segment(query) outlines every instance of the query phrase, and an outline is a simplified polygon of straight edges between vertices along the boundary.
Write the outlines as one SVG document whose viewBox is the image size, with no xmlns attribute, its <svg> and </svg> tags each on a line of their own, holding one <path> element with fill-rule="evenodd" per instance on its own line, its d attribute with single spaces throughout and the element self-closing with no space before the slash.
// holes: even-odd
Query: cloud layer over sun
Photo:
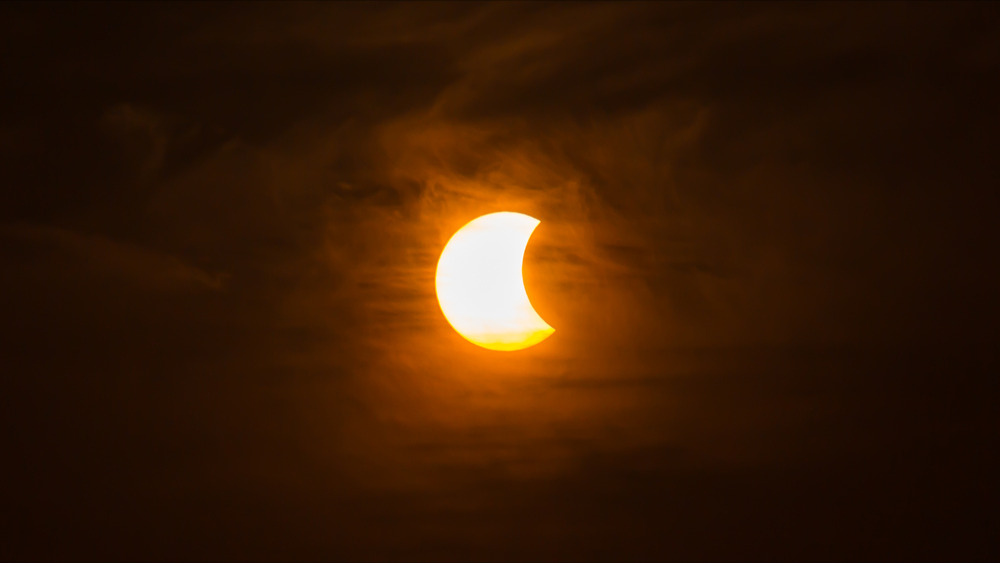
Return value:
<svg viewBox="0 0 1000 563">
<path fill-rule="evenodd" d="M 0 229 L 3 383 L 6 458 L 14 459 L 7 504 L 16 507 L 4 553 L 14 557 L 426 559 L 643 559 L 939 556 L 960 545 L 974 555 L 985 543 L 972 516 L 946 521 L 950 503 L 974 514 L 988 468 L 972 461 L 996 434 L 986 422 L 990 336 L 997 319 L 995 244 L 997 114 L 1000 12 L 990 4 L 378 3 L 142 4 L 5 5 L 0 18 L 0 64 L 8 85 L 0 95 Z M 465 342 L 447 325 L 434 296 L 434 267 L 447 238 L 472 218 L 495 211 L 519 211 L 542 220 L 525 253 L 525 283 L 534 307 L 558 332 L 536 347 L 503 358 Z"/>
</svg>

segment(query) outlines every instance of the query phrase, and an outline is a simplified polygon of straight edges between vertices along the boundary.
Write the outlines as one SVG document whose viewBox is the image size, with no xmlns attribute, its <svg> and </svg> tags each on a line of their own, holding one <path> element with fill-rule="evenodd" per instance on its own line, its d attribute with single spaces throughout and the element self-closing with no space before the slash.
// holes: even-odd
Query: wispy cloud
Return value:
<svg viewBox="0 0 1000 563">
<path fill-rule="evenodd" d="M 160 291 L 169 290 L 219 290 L 223 288 L 226 275 L 219 273 L 210 273 L 170 255 L 127 242 L 118 241 L 99 234 L 89 234 L 53 226 L 24 223 L 5 223 L 0 226 L 7 247 L 13 246 L 14 255 L 31 255 L 24 268 L 28 270 L 40 270 L 41 275 L 66 278 L 68 284 L 88 278 L 108 278 L 109 283 L 133 284 L 145 289 Z M 27 245 L 19 250 L 15 245 Z"/>
</svg>

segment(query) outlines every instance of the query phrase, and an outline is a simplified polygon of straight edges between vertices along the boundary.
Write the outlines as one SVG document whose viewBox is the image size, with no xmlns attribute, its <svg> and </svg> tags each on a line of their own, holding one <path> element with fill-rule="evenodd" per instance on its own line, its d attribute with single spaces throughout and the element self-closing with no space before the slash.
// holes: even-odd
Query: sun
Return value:
<svg viewBox="0 0 1000 563">
<path fill-rule="evenodd" d="M 482 216 L 466 224 L 453 235 L 443 250 L 437 266 L 436 285 L 438 301 L 446 319 L 459 334 L 472 343 L 491 350 L 512 351 L 528 348 L 548 338 L 555 331 L 536 312 L 529 301 L 522 279 L 522 262 L 527 243 L 540 221 L 527 215 L 509 212 L 499 212 Z"/>
</svg>

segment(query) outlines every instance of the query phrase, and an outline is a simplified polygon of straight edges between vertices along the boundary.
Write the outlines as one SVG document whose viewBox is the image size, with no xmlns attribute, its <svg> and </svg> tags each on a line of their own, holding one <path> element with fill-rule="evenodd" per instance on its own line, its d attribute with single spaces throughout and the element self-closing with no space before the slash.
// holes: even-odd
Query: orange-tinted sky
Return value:
<svg viewBox="0 0 1000 563">
<path fill-rule="evenodd" d="M 3 464 L 0 557 L 24 559 L 420 559 L 529 560 L 994 558 L 996 416 L 998 133 L 1000 129 L 1000 10 L 987 3 L 449 3 L 37 3 L 0 6 L 0 384 Z M 434 265 L 452 232 L 480 214 L 503 210 L 527 213 L 542 221 L 526 250 L 524 280 L 536 309 L 558 332 L 524 352 L 505 354 L 475 348 L 450 329 L 434 298 Z"/>
</svg>

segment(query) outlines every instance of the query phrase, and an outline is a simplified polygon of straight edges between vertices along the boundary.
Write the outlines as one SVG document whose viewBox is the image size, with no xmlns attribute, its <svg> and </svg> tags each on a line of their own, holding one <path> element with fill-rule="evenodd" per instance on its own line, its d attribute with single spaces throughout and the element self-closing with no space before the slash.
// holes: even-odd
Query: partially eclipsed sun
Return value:
<svg viewBox="0 0 1000 563">
<path fill-rule="evenodd" d="M 436 281 L 437 297 L 444 315 L 453 328 L 466 339 L 482 347 L 493 350 L 512 351 L 530 347 L 548 338 L 555 331 L 535 311 L 529 301 L 522 279 L 522 260 L 527 243 L 540 220 L 519 213 L 499 212 L 482 216 L 468 223 L 455 233 L 444 248 L 437 266 Z"/>
</svg>

